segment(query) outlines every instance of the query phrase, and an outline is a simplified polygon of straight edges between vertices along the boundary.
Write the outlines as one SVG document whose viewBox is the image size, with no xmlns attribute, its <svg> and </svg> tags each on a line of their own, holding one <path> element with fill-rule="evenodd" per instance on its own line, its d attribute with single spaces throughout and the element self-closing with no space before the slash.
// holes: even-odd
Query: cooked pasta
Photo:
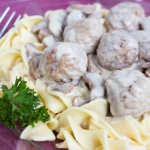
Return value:
<svg viewBox="0 0 150 150">
<path fill-rule="evenodd" d="M 43 44 L 42 38 L 46 37 L 45 31 L 46 31 L 51 27 L 46 27 L 43 22 L 43 28 L 38 27 L 39 35 L 33 32 L 33 28 L 41 22 L 44 21 L 44 17 L 40 16 L 24 16 L 17 25 L 9 30 L 0 40 L 0 86 L 5 85 L 9 87 L 14 83 L 17 77 L 23 77 L 23 79 L 27 81 L 27 86 L 33 89 L 41 96 L 41 105 L 45 105 L 48 109 L 49 113 L 51 117 L 49 121 L 45 123 L 41 122 L 36 123 L 34 128 L 30 125 L 25 128 L 19 137 L 22 139 L 38 141 L 53 141 L 57 138 L 63 141 L 56 144 L 56 148 L 65 148 L 71 150 L 130 150 L 128 149 L 137 150 L 150 150 L 150 115 L 148 112 L 136 119 L 129 115 L 121 117 L 108 116 L 109 104 L 106 98 L 97 97 L 96 99 L 91 101 L 89 100 L 85 102 L 84 99 L 89 98 L 90 92 L 90 88 L 86 86 L 85 82 L 82 78 L 79 82 L 77 78 L 68 84 L 74 87 L 68 93 L 64 93 L 56 88 L 52 88 L 43 78 L 33 79 L 31 75 L 29 61 L 25 45 L 28 43 L 32 43 L 39 51 L 44 52 L 47 46 Z M 99 4 L 95 4 L 96 11 L 101 12 L 103 16 L 107 16 L 109 10 L 103 9 Z M 83 101 L 83 105 L 79 107 L 73 105 L 73 99 L 80 97 Z M 62 15 L 60 11 L 57 22 L 61 29 L 58 35 L 62 34 L 62 29 L 65 23 L 66 22 L 59 22 L 59 18 Z M 51 34 L 56 42 L 60 42 L 62 41 L 61 37 Z M 76 8 L 84 14 L 84 11 L 78 5 Z M 46 16 L 47 18 L 56 19 L 50 16 L 51 11 Z M 68 12 L 74 9 L 73 6 L 68 8 Z M 60 81 L 60 85 L 65 88 L 66 85 L 63 85 Z M 49 82 L 55 83 L 51 78 Z M 0 96 L 2 96 L 2 92 L 0 88 Z M 98 17 L 95 13 L 91 15 Z M 56 73 L 62 72 L 58 69 Z M 56 130 L 57 135 L 53 134 Z M 39 72 L 36 76 L 40 76 Z M 38 56 L 42 54 L 41 53 L 36 55 Z M 32 60 L 32 55 L 30 59 Z"/>
</svg>

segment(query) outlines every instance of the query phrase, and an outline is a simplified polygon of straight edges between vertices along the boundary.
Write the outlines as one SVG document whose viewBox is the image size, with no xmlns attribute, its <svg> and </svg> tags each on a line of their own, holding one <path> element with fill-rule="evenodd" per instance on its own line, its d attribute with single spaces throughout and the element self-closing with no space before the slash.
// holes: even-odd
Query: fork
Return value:
<svg viewBox="0 0 150 150">
<path fill-rule="evenodd" d="M 14 11 L 13 11 L 10 16 L 6 22 L 3 26 L 1 30 L 0 31 L 0 38 L 1 38 L 5 31 L 6 31 L 12 20 L 15 16 L 16 12 Z M 4 11 L 0 17 L 0 24 L 1 24 L 8 13 L 10 9 L 10 7 L 7 7 Z M 13 26 L 15 26 L 17 24 L 21 17 L 20 13 L 15 20 Z"/>
</svg>

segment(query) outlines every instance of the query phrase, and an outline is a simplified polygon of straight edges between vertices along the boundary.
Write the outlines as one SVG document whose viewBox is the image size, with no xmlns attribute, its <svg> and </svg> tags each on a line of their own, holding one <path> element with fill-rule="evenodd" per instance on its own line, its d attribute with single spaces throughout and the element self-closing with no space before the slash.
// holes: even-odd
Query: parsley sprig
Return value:
<svg viewBox="0 0 150 150">
<path fill-rule="evenodd" d="M 25 81 L 20 77 L 21 78 L 17 78 L 15 82 L 9 90 L 6 85 L 2 85 L 2 90 L 3 94 L 1 98 L 0 99 L 0 121 L 4 123 L 6 125 L 11 128 L 16 128 L 16 124 L 15 126 L 16 121 L 19 121 L 22 127 L 26 127 L 28 125 L 32 125 L 34 128 L 34 123 L 36 123 L 39 121 L 45 122 L 49 120 L 50 119 L 50 115 L 48 113 L 48 109 L 44 106 L 40 106 L 40 98 L 33 89 L 28 88 L 27 86 L 27 82 Z"/>
</svg>

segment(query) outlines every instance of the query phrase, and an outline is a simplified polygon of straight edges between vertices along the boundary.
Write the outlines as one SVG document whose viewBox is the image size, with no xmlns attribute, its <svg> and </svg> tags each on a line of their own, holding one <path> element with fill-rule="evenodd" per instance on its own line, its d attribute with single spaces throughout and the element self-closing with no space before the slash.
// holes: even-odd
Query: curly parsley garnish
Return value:
<svg viewBox="0 0 150 150">
<path fill-rule="evenodd" d="M 48 113 L 48 109 L 44 106 L 40 106 L 40 98 L 33 89 L 28 88 L 27 86 L 27 82 L 25 81 L 20 77 L 21 78 L 17 78 L 15 82 L 9 90 L 6 85 L 2 85 L 2 90 L 3 94 L 1 98 L 0 99 L 0 121 L 4 123 L 7 126 L 11 128 L 16 128 L 15 122 L 18 121 L 19 121 L 22 127 L 26 127 L 28 125 L 32 125 L 34 128 L 34 123 L 36 123 L 39 121 L 45 122 L 49 120 L 50 119 L 50 115 Z"/>
</svg>

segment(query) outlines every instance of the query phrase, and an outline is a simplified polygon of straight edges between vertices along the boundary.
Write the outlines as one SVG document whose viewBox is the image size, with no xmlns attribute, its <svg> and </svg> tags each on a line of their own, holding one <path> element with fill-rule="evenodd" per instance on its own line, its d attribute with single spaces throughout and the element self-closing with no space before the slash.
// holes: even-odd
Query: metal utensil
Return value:
<svg viewBox="0 0 150 150">
<path fill-rule="evenodd" d="M 0 17 L 0 24 L 3 24 L 3 26 L 1 30 L 0 31 L 0 39 L 4 33 L 7 29 L 13 19 L 15 19 L 14 23 L 13 24 L 14 27 L 18 22 L 20 20 L 21 16 L 20 14 L 18 15 L 17 16 L 15 11 L 14 11 L 11 13 L 9 17 L 6 21 L 4 20 L 7 15 L 9 15 L 8 12 L 10 11 L 10 7 L 7 7 L 4 11 Z M 5 23 L 2 22 L 5 21 Z"/>
</svg>

